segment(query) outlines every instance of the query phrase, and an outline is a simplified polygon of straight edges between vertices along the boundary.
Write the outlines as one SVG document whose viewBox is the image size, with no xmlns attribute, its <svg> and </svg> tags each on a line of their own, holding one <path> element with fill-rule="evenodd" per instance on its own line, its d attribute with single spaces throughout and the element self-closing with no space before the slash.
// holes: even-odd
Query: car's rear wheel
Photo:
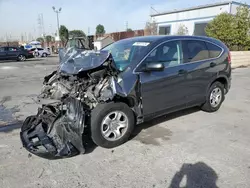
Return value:
<svg viewBox="0 0 250 188">
<path fill-rule="evenodd" d="M 133 112 L 126 104 L 122 103 L 104 103 L 106 104 L 102 104 L 98 105 L 95 109 L 94 108 L 91 114 L 91 136 L 95 144 L 102 147 L 107 148 L 113 148 L 118 146 L 126 142 L 129 138 L 134 128 L 135 122 L 134 114 Z"/>
<path fill-rule="evenodd" d="M 43 53 L 42 56 L 43 57 L 47 57 L 48 56 L 47 53 Z"/>
<path fill-rule="evenodd" d="M 225 91 L 224 86 L 223 84 L 219 82 L 214 82 L 209 89 L 207 94 L 206 103 L 202 105 L 202 110 L 203 110 L 207 112 L 213 112 L 218 111 L 225 98 Z"/>
<path fill-rule="evenodd" d="M 26 56 L 24 55 L 19 55 L 17 58 L 18 61 L 26 61 Z"/>
</svg>

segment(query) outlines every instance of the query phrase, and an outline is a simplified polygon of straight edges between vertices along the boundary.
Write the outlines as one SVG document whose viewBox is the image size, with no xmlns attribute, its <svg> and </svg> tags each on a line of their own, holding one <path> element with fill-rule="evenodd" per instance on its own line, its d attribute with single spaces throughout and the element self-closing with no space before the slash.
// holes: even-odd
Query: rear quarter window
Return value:
<svg viewBox="0 0 250 188">
<path fill-rule="evenodd" d="M 184 49 L 184 55 L 185 63 L 190 62 L 202 61 L 203 60 L 209 59 L 209 52 L 205 42 L 204 41 L 196 40 L 185 40 L 183 41 Z"/>
<path fill-rule="evenodd" d="M 207 42 L 206 44 L 209 51 L 209 57 L 211 58 L 215 58 L 219 57 L 222 52 L 222 49 L 216 45 L 215 45 L 211 43 Z"/>
</svg>

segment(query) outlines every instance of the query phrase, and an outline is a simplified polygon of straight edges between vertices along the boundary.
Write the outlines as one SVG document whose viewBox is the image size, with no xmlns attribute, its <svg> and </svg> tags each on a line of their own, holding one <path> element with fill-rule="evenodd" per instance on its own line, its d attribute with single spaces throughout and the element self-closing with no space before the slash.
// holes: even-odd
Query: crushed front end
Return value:
<svg viewBox="0 0 250 188">
<path fill-rule="evenodd" d="M 90 51 L 75 51 L 74 49 L 70 49 L 64 56 L 57 71 L 45 77 L 41 93 L 38 97 L 38 102 L 43 105 L 38 110 L 37 114 L 26 118 L 21 129 L 20 135 L 23 146 L 31 153 L 47 159 L 55 159 L 71 157 L 85 152 L 85 138 L 84 134 L 88 134 L 88 128 L 90 119 L 91 111 L 94 108 L 100 103 L 110 101 L 113 95 L 111 85 L 110 87 L 111 78 L 117 75 L 116 70 L 112 64 L 112 59 L 110 54 Z"/>
<path fill-rule="evenodd" d="M 66 100 L 60 103 L 45 105 L 38 109 L 38 113 L 34 116 L 30 116 L 26 118 L 21 129 L 20 136 L 24 147 L 30 152 L 38 156 L 49 159 L 55 159 L 75 156 L 75 155 L 86 152 L 83 144 L 82 137 L 84 130 L 84 126 L 86 113 L 83 104 L 79 100 L 72 98 L 67 98 Z"/>
</svg>

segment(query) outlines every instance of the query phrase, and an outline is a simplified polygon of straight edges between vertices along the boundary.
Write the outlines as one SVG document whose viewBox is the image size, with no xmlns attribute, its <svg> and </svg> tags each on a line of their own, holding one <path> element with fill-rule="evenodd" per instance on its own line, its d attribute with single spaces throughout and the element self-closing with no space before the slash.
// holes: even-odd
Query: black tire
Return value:
<svg viewBox="0 0 250 188">
<path fill-rule="evenodd" d="M 48 56 L 47 53 L 43 53 L 42 56 L 43 57 L 47 57 Z"/>
<path fill-rule="evenodd" d="M 225 98 L 225 92 L 224 85 L 222 83 L 218 82 L 214 82 L 209 89 L 207 93 L 206 99 L 206 103 L 202 105 L 201 109 L 206 112 L 214 112 L 218 111 L 222 104 Z M 216 88 L 219 88 L 221 91 L 221 99 L 219 103 L 215 106 L 216 107 L 212 106 L 210 98 L 211 94 Z"/>
<path fill-rule="evenodd" d="M 108 103 L 100 104 L 95 108 L 92 110 L 91 115 L 91 136 L 94 143 L 101 147 L 106 148 L 113 148 L 123 144 L 124 143 L 128 140 L 134 128 L 135 124 L 135 119 L 133 111 L 124 103 L 115 103 L 111 102 L 113 103 Z M 122 137 L 117 140 L 113 141 L 107 140 L 103 135 L 101 130 L 102 128 L 102 122 L 106 116 L 110 113 L 115 112 L 115 111 L 119 111 L 124 113 L 127 117 L 128 121 L 128 125 L 126 131 L 124 132 Z"/>
<path fill-rule="evenodd" d="M 26 59 L 27 59 L 25 55 L 20 54 L 17 58 L 17 61 L 26 61 Z"/>
</svg>

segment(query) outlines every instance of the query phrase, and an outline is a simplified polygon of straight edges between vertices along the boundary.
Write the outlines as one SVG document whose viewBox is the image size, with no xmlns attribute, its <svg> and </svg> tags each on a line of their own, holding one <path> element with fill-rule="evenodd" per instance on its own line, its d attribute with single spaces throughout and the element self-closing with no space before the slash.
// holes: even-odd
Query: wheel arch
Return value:
<svg viewBox="0 0 250 188">
<path fill-rule="evenodd" d="M 126 104 L 131 108 L 133 108 L 136 104 L 136 99 L 133 97 L 132 96 L 124 97 L 117 95 L 116 94 L 113 100 L 115 102 L 121 102 Z"/>
<path fill-rule="evenodd" d="M 221 82 L 219 83 L 223 84 L 225 91 L 226 94 L 228 91 L 228 87 L 229 81 L 227 77 L 223 75 L 221 75 L 219 76 L 214 79 L 213 80 L 210 84 L 208 88 L 208 89 L 216 82 Z"/>
<path fill-rule="evenodd" d="M 138 123 L 136 124 L 144 122 L 143 121 L 143 114 L 142 109 L 140 105 L 140 103 L 136 98 L 135 96 L 121 97 L 123 96 L 116 95 L 115 96 L 112 101 L 115 102 L 120 102 L 125 104 L 128 105 L 128 106 L 133 112 L 135 118 L 137 122 Z"/>
</svg>

